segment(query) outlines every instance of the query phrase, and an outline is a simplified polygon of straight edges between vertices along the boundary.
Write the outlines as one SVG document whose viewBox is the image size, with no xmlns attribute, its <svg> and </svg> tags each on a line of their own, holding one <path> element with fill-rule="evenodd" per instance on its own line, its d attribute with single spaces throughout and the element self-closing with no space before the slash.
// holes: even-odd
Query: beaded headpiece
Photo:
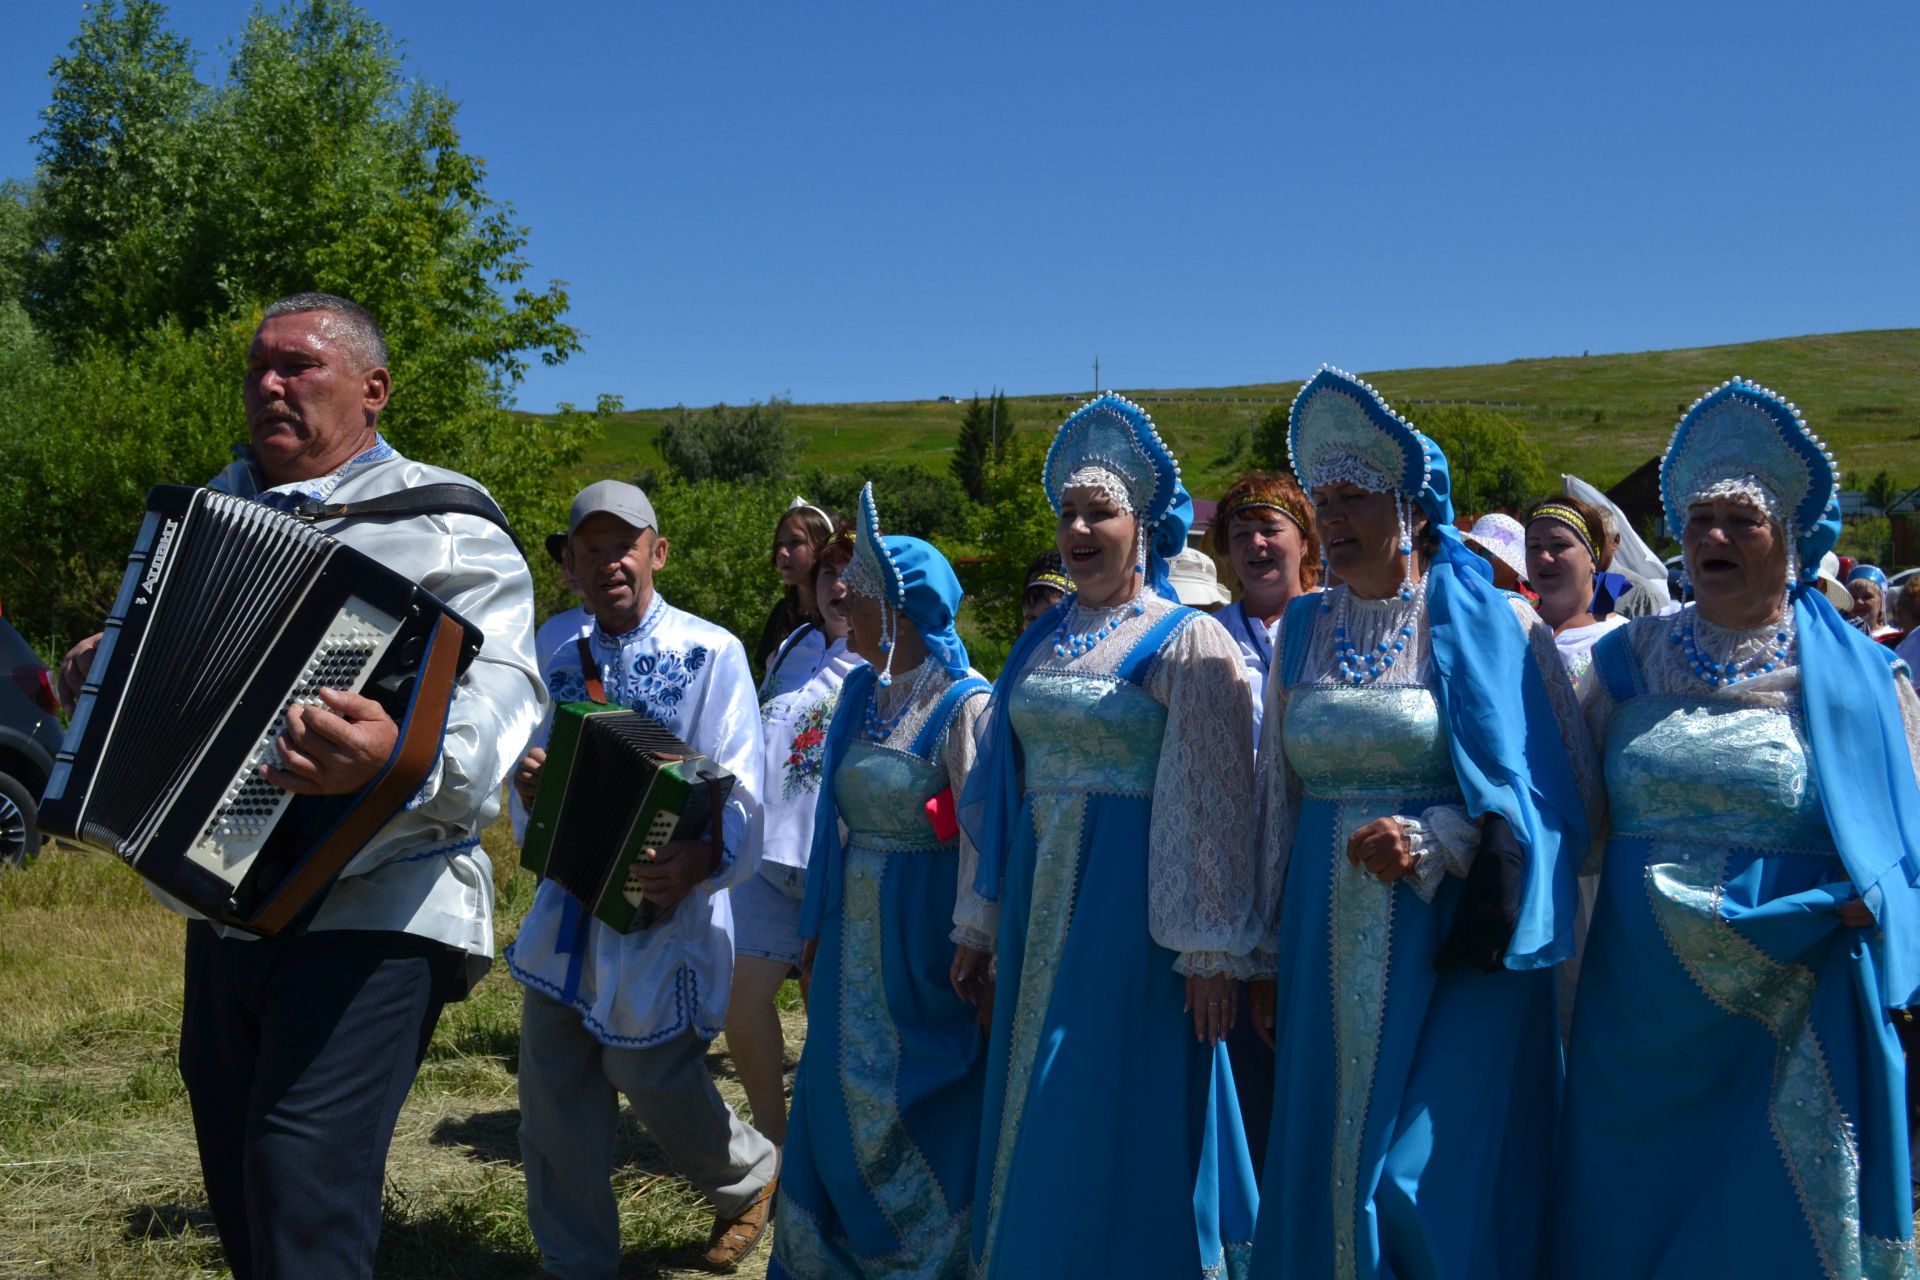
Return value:
<svg viewBox="0 0 1920 1280">
<path fill-rule="evenodd" d="M 1411 504 L 1418 502 L 1434 522 L 1447 523 L 1452 517 L 1446 460 L 1436 445 L 1382 399 L 1370 384 L 1325 363 L 1297 394 L 1290 411 L 1288 439 L 1290 459 L 1296 476 L 1305 490 L 1348 482 L 1368 491 L 1394 493 L 1400 526 L 1400 554 L 1408 559 L 1401 599 L 1411 600 L 1414 579 Z M 1326 580 L 1325 554 L 1322 550 L 1322 579 Z"/>
<path fill-rule="evenodd" d="M 1050 504 L 1058 513 L 1066 490 L 1084 486 L 1102 491 L 1119 508 L 1134 515 L 1138 523 L 1136 568 L 1153 588 L 1167 595 L 1166 563 L 1183 545 L 1191 519 L 1191 499 L 1181 481 L 1179 464 L 1142 407 L 1116 394 L 1106 392 L 1070 415 L 1057 431 L 1046 456 L 1042 480 Z"/>
<path fill-rule="evenodd" d="M 1391 409 L 1370 385 L 1330 365 L 1322 365 L 1318 373 L 1303 385 L 1291 408 L 1288 439 L 1290 458 L 1295 475 L 1306 490 L 1347 482 L 1373 492 L 1398 490 L 1417 497 L 1427 489 L 1432 469 L 1432 445 L 1408 420 Z"/>
<path fill-rule="evenodd" d="M 1793 560 L 1789 585 L 1803 574 L 1816 574 L 1819 560 L 1837 538 L 1837 522 L 1830 520 L 1828 508 L 1838 500 L 1839 472 L 1823 442 L 1809 430 L 1798 407 L 1770 389 L 1735 376 L 1696 400 L 1678 423 L 1660 467 L 1660 489 L 1668 527 L 1674 537 L 1681 538 L 1691 504 L 1734 495 L 1751 501 L 1784 529 Z"/>
<path fill-rule="evenodd" d="M 882 687 L 891 685 L 891 666 L 897 633 L 899 612 L 905 605 L 905 589 L 891 550 L 882 536 L 873 494 L 873 485 L 869 482 L 863 486 L 858 499 L 853 555 L 843 579 L 849 592 L 880 602 L 882 615 L 880 646 L 886 656 L 878 679 Z"/>
<path fill-rule="evenodd" d="M 1043 481 L 1049 501 L 1058 512 L 1065 489 L 1086 485 L 1104 488 L 1116 504 L 1138 516 L 1143 524 L 1156 524 L 1171 505 L 1179 482 L 1179 466 L 1143 409 L 1120 396 L 1109 392 L 1093 400 L 1071 415 L 1057 431 L 1045 461 Z"/>
</svg>

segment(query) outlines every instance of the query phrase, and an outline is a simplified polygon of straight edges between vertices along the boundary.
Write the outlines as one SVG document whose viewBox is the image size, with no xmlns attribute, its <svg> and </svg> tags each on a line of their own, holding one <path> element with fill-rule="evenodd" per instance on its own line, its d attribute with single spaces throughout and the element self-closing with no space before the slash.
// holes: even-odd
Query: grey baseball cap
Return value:
<svg viewBox="0 0 1920 1280">
<path fill-rule="evenodd" d="M 615 480 L 603 480 L 589 485 L 578 493 L 572 502 L 567 533 L 570 538 L 585 520 L 593 515 L 603 513 L 615 516 L 638 530 L 658 527 L 655 512 L 645 493 L 635 485 Z"/>
</svg>

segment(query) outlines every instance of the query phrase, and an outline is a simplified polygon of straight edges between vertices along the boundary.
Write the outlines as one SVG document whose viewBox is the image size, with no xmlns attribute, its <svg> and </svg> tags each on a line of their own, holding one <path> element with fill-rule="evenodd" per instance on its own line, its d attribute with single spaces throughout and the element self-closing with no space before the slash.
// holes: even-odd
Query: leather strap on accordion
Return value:
<svg viewBox="0 0 1920 1280">
<path fill-rule="evenodd" d="M 415 683 L 411 714 L 407 717 L 387 765 L 336 829 L 290 874 L 256 912 L 250 926 L 268 936 L 286 928 L 417 791 L 425 781 L 440 750 L 461 655 L 462 627 L 452 616 L 443 614 L 437 621 Z"/>
<path fill-rule="evenodd" d="M 455 483 L 436 483 L 348 503 L 324 503 L 317 499 L 306 498 L 295 505 L 290 514 L 308 523 L 359 518 L 452 514 L 470 514 L 486 520 L 503 530 L 524 560 L 525 549 L 504 513 L 485 493 L 471 486 Z"/>
<path fill-rule="evenodd" d="M 585 636 L 577 636 L 576 641 L 580 660 L 583 681 L 588 701 L 605 705 L 608 701 L 603 684 L 600 677 L 598 664 L 594 657 L 590 643 Z"/>
</svg>

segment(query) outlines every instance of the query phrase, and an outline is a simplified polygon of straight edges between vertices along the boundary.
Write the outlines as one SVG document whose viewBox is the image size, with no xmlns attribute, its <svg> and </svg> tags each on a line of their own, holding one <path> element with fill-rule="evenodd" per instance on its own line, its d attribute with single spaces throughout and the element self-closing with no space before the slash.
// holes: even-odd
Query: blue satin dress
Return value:
<svg viewBox="0 0 1920 1280">
<path fill-rule="evenodd" d="M 1299 807 L 1283 889 L 1277 953 L 1276 1092 L 1253 1260 L 1255 1277 L 1291 1280 L 1531 1280 L 1541 1274 L 1549 1172 L 1561 1069 L 1552 970 L 1483 972 L 1473 967 L 1434 971 L 1465 882 L 1447 875 L 1428 903 L 1405 878 L 1389 886 L 1347 860 L 1347 839 L 1355 829 L 1388 815 L 1417 817 L 1433 806 L 1463 804 L 1437 696 L 1430 685 L 1298 683 L 1313 613 L 1303 636 L 1288 635 L 1284 654 L 1287 703 L 1281 728 L 1286 764 L 1299 778 Z"/>
<path fill-rule="evenodd" d="M 1553 1274 L 1570 1280 L 1717 1276 L 1910 1277 L 1920 1273 L 1913 1250 L 1902 1054 L 1879 998 L 1871 931 L 1845 927 L 1835 910 L 1854 893 L 1833 844 L 1800 714 L 1797 680 L 1784 706 L 1732 690 L 1677 693 L 1652 692 L 1623 630 L 1596 645 L 1595 664 L 1615 704 L 1602 746 L 1613 822 L 1575 1010 L 1553 1232 Z"/>
<path fill-rule="evenodd" d="M 950 784 L 943 753 L 947 729 L 962 698 L 984 695 L 988 685 L 976 676 L 953 684 L 907 750 L 855 739 L 830 780 L 838 810 L 849 831 L 842 861 L 839 905 L 824 918 L 814 965 L 806 1044 L 799 1064 L 782 1170 L 770 1276 L 806 1280 L 964 1280 L 969 1271 L 969 1244 L 986 1054 L 974 1007 L 955 996 L 949 978 L 958 860 L 957 840 L 940 840 L 924 806 Z M 861 714 L 865 697 L 838 714 Z"/>
<path fill-rule="evenodd" d="M 1032 670 L 1015 686 L 1009 715 L 1024 758 L 1024 797 L 1002 889 L 995 1010 L 984 1111 L 975 1249 L 981 1278 L 1148 1277 L 1186 1280 L 1243 1274 L 1256 1194 L 1224 1047 L 1197 1042 L 1174 953 L 1151 940 L 1148 916 L 1148 838 L 1167 710 L 1142 687 L 1158 651 L 1194 613 L 1176 608 L 1139 639 L 1113 676 Z"/>
</svg>

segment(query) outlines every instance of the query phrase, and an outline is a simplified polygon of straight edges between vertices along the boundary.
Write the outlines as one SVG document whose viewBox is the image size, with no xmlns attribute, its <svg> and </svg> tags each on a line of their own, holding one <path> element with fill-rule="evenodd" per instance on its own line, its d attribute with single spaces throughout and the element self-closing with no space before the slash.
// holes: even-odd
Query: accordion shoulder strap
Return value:
<svg viewBox="0 0 1920 1280">
<path fill-rule="evenodd" d="M 487 494 L 469 485 L 448 482 L 425 485 L 353 502 L 325 503 L 308 497 L 295 505 L 292 514 L 308 522 L 361 518 L 451 514 L 475 515 L 494 524 L 505 532 L 524 559 L 525 549 L 506 516 Z"/>
<path fill-rule="evenodd" d="M 590 642 L 586 636 L 582 635 L 576 638 L 583 679 L 589 702 L 605 705 L 608 701 L 604 687 L 599 674 L 599 666 L 593 654 Z"/>
</svg>

